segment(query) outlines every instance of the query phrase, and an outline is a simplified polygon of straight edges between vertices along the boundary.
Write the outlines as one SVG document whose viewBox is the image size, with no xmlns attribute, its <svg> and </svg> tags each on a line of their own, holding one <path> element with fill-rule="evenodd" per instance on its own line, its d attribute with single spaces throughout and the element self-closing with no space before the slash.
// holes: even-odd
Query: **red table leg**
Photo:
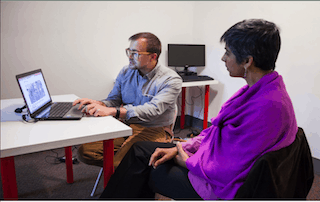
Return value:
<svg viewBox="0 0 320 202">
<path fill-rule="evenodd" d="M 74 182 L 73 177 L 73 170 L 72 153 L 72 147 L 70 146 L 66 147 L 65 148 L 65 158 L 66 156 L 65 160 L 66 166 L 67 179 L 67 183 L 72 183 Z"/>
<path fill-rule="evenodd" d="M 1 158 L 1 174 L 2 180 L 3 198 L 6 199 L 14 199 L 14 200 L 18 199 L 18 193 L 17 188 L 16 177 L 14 161 L 14 157 L 4 157 L 6 158 Z"/>
<path fill-rule="evenodd" d="M 181 103 L 182 101 L 181 108 L 181 113 L 180 124 L 180 128 L 183 129 L 184 129 L 185 119 L 185 99 L 186 87 L 182 87 L 182 98 Z"/>
<path fill-rule="evenodd" d="M 203 129 L 206 129 L 208 124 L 206 123 L 208 123 L 207 118 L 208 120 L 208 113 L 209 97 L 209 89 L 210 91 L 209 85 L 206 85 L 205 88 L 205 92 L 204 107 L 204 116 L 203 125 Z"/>
<path fill-rule="evenodd" d="M 110 178 L 114 171 L 113 161 L 114 153 L 114 148 L 113 139 L 109 139 L 111 140 L 104 140 L 103 143 L 103 161 L 104 179 L 104 186 L 105 188 Z"/>
</svg>

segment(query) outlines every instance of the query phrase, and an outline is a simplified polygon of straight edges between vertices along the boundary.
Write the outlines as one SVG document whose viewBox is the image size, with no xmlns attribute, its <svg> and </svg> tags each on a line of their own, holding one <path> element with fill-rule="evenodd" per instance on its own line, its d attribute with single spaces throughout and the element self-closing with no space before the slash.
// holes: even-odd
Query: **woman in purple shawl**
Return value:
<svg viewBox="0 0 320 202">
<path fill-rule="evenodd" d="M 138 142 L 132 147 L 115 172 L 100 198 L 120 198 L 124 199 L 143 198 L 153 198 L 156 192 L 174 199 L 233 199 L 238 189 L 244 182 L 255 161 L 265 153 L 277 150 L 290 145 L 294 140 L 298 129 L 291 100 L 286 90 L 282 77 L 274 70 L 281 43 L 278 27 L 273 23 L 263 20 L 252 19 L 254 20 L 245 20 L 235 24 L 222 35 L 220 41 L 225 43 L 225 53 L 221 59 L 225 63 L 231 77 L 242 77 L 248 83 L 232 96 L 222 107 L 217 117 L 212 119 L 212 126 L 202 131 L 200 135 L 177 145 L 170 143 Z"/>
</svg>

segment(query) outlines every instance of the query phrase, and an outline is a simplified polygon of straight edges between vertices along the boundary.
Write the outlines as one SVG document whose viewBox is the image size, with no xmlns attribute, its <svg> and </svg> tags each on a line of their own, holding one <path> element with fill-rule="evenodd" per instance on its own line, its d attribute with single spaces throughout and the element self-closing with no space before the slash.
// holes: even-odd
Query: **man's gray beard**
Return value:
<svg viewBox="0 0 320 202">
<path fill-rule="evenodd" d="M 132 69 L 139 69 L 136 67 L 137 66 L 132 63 L 129 63 L 129 68 Z"/>
</svg>

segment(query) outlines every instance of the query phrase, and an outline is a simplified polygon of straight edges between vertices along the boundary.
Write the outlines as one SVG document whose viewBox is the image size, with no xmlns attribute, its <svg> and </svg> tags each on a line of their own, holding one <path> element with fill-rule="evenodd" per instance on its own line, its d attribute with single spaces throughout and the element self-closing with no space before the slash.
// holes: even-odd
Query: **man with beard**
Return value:
<svg viewBox="0 0 320 202">
<path fill-rule="evenodd" d="M 166 67 L 159 65 L 158 61 L 161 51 L 161 42 L 153 33 L 139 33 L 129 37 L 130 47 L 125 50 L 130 62 L 131 63 L 122 69 L 117 77 L 114 87 L 106 99 L 101 101 L 84 98 L 74 101 L 74 105 L 80 102 L 79 109 L 86 104 L 86 106 L 82 111 L 94 116 L 113 116 L 121 119 L 133 129 L 132 136 L 114 139 L 114 149 L 115 153 L 114 160 L 114 166 L 117 167 L 127 152 L 135 142 L 142 141 L 167 142 L 171 140 L 171 135 L 167 132 L 174 120 L 176 111 L 175 107 L 177 98 L 181 90 L 182 84 L 182 79 L 176 72 Z M 81 145 L 78 151 L 78 156 L 80 160 L 87 164 L 92 165 L 103 166 L 103 142 L 101 141 Z"/>
</svg>

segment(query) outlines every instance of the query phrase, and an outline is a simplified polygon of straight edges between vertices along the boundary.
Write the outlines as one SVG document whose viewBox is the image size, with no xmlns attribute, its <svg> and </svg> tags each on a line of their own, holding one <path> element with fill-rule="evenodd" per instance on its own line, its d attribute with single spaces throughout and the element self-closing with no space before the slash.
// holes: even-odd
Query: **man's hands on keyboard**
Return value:
<svg viewBox="0 0 320 202">
<path fill-rule="evenodd" d="M 116 109 L 112 107 L 106 107 L 104 103 L 100 101 L 90 99 L 86 98 L 82 98 L 73 102 L 73 106 L 79 104 L 79 105 L 78 109 L 80 110 L 88 116 L 96 116 L 94 117 L 101 116 L 110 116 L 108 115 L 115 116 L 116 114 Z"/>
<path fill-rule="evenodd" d="M 86 113 L 87 115 L 96 116 L 94 117 L 101 116 L 107 116 L 112 115 L 110 116 L 115 116 L 117 111 L 116 108 L 110 107 L 108 107 L 95 103 L 87 105 L 82 109 L 82 112 Z"/>
<path fill-rule="evenodd" d="M 103 102 L 91 99 L 85 98 L 80 98 L 82 99 L 78 99 L 73 102 L 73 106 L 77 105 L 75 104 L 79 104 L 79 105 L 78 109 L 80 110 L 84 108 L 82 107 L 86 107 L 84 105 L 92 104 L 94 103 L 99 104 L 103 106 L 105 106 L 105 104 Z"/>
</svg>

